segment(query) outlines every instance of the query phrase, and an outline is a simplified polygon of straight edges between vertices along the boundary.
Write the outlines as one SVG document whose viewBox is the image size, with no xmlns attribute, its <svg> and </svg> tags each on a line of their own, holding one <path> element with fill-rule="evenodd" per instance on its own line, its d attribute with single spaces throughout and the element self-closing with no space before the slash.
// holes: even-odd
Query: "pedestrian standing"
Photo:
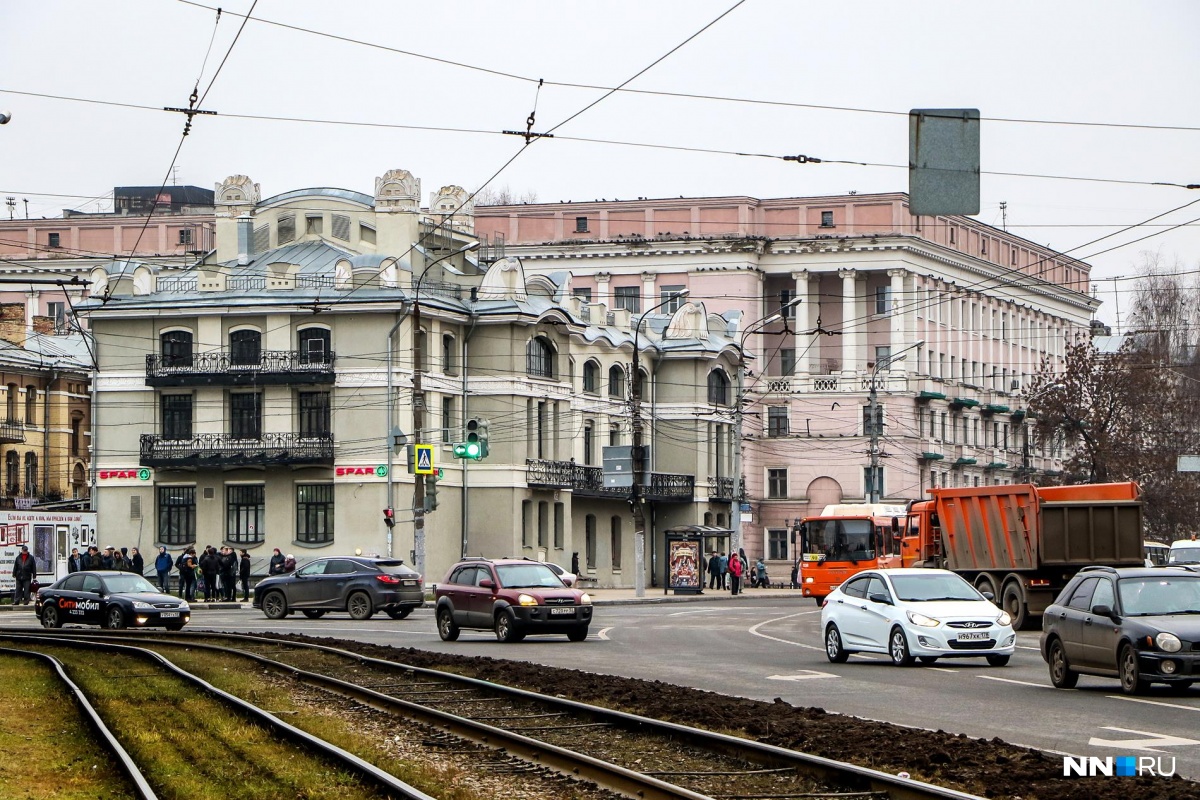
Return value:
<svg viewBox="0 0 1200 800">
<path fill-rule="evenodd" d="M 28 605 L 30 600 L 30 591 L 32 582 L 37 577 L 36 562 L 30 553 L 27 545 L 22 545 L 19 553 L 15 559 L 12 571 L 15 582 L 13 602 L 14 606 L 20 604 Z"/>
<path fill-rule="evenodd" d="M 232 547 L 223 546 L 219 555 L 221 591 L 221 596 L 224 601 L 231 602 L 236 601 L 236 581 L 238 569 L 238 556 Z"/>
<path fill-rule="evenodd" d="M 196 598 L 197 571 L 198 567 L 195 548 L 190 546 L 177 558 L 177 565 L 180 571 L 180 592 L 182 597 L 189 602 L 194 602 Z"/>
<path fill-rule="evenodd" d="M 115 548 L 108 546 L 101 557 L 101 569 L 106 570 L 110 570 L 114 569 L 114 558 Z"/>
<path fill-rule="evenodd" d="M 708 588 L 713 589 L 717 588 L 719 561 L 718 554 L 710 550 L 707 567 L 709 579 L 708 584 Z"/>
<path fill-rule="evenodd" d="M 78 548 L 73 548 L 70 556 L 68 559 L 68 573 L 72 573 L 77 572 L 85 568 L 83 565 L 83 557 L 79 552 Z"/>
<path fill-rule="evenodd" d="M 296 560 L 293 554 L 289 554 L 285 557 L 284 566 L 284 573 L 289 574 L 294 571 L 295 571 L 297 564 Z"/>
<path fill-rule="evenodd" d="M 790 588 L 794 589 L 799 588 L 799 578 L 800 560 L 798 556 L 794 563 L 791 572 L 791 581 Z"/>
<path fill-rule="evenodd" d="M 742 562 L 737 554 L 733 554 L 729 560 L 730 586 L 732 595 L 739 594 L 743 572 Z"/>
<path fill-rule="evenodd" d="M 102 563 L 102 558 L 99 550 L 96 545 L 90 545 L 81 560 L 83 570 L 98 570 L 103 568 Z"/>
<path fill-rule="evenodd" d="M 135 547 L 131 549 L 129 558 L 131 571 L 140 576 L 144 576 L 144 559 L 137 548 Z"/>
<path fill-rule="evenodd" d="M 723 551 L 718 553 L 718 574 L 719 588 L 724 589 L 728 589 L 728 579 L 727 579 L 729 564 L 729 559 Z"/>
<path fill-rule="evenodd" d="M 155 568 L 157 575 L 159 588 L 164 593 L 169 593 L 170 581 L 170 572 L 172 565 L 172 560 L 165 547 L 161 546 L 155 560 Z"/>
<path fill-rule="evenodd" d="M 284 566 L 285 558 L 279 548 L 274 548 L 273 553 L 270 559 L 268 571 L 268 575 L 276 575 L 284 573 Z"/>
<path fill-rule="evenodd" d="M 240 552 L 239 570 L 243 596 L 242 602 L 249 602 L 249 585 L 251 573 L 251 558 L 247 550 L 243 548 Z"/>
<path fill-rule="evenodd" d="M 218 600 L 217 587 L 217 577 L 220 566 L 219 559 L 215 549 L 211 545 L 205 547 L 204 554 L 200 556 L 198 564 L 204 583 L 205 602 L 212 602 Z"/>
</svg>

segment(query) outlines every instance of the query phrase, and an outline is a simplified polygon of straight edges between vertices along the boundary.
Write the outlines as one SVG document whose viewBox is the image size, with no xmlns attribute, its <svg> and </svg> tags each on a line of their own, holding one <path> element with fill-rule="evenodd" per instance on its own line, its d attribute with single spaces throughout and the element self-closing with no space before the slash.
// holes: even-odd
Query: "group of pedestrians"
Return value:
<svg viewBox="0 0 1200 800">
<path fill-rule="evenodd" d="M 239 581 L 242 589 L 242 602 L 248 602 L 251 571 L 251 556 L 245 548 L 238 551 L 228 545 L 217 548 L 209 545 L 198 555 L 195 547 L 189 547 L 173 559 L 165 547 L 160 546 L 153 565 L 159 589 L 164 593 L 170 593 L 170 576 L 173 569 L 179 572 L 178 594 L 186 600 L 195 601 L 198 591 L 203 591 L 205 602 L 235 601 Z M 68 571 L 72 573 L 83 570 L 117 570 L 146 575 L 144 559 L 137 548 L 106 548 L 102 551 L 93 544 L 82 554 L 75 547 L 68 559 Z"/>
<path fill-rule="evenodd" d="M 68 572 L 72 573 L 84 570 L 113 570 L 144 574 L 145 567 L 144 560 L 137 547 L 126 547 L 116 548 L 109 546 L 102 551 L 95 544 L 87 547 L 85 553 L 80 553 L 78 548 L 73 548 L 68 560 Z"/>
<path fill-rule="evenodd" d="M 707 565 L 707 571 L 709 579 L 708 589 L 729 589 L 732 595 L 737 595 L 741 592 L 743 576 L 747 574 L 749 569 L 749 564 L 743 548 L 739 548 L 738 553 L 728 555 L 723 552 L 710 553 Z"/>
</svg>

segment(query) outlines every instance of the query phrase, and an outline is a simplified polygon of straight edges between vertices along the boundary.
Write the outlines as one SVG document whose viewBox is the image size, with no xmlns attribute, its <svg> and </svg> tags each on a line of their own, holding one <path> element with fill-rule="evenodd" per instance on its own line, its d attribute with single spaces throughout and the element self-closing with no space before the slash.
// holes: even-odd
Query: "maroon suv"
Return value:
<svg viewBox="0 0 1200 800">
<path fill-rule="evenodd" d="M 500 642 L 518 642 L 529 634 L 565 633 L 572 642 L 586 640 L 593 609 L 589 594 L 566 586 L 545 564 L 528 560 L 471 558 L 455 563 L 435 590 L 437 628 L 442 641 L 455 641 L 462 629 L 493 629 Z"/>
</svg>

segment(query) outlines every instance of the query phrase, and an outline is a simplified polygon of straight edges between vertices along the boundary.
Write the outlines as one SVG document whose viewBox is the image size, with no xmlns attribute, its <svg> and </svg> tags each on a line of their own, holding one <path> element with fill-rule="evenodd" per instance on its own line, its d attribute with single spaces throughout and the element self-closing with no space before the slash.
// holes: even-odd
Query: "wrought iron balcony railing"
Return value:
<svg viewBox="0 0 1200 800">
<path fill-rule="evenodd" d="M 528 459 L 527 464 L 527 483 L 533 487 L 571 489 L 576 496 L 621 499 L 629 498 L 630 487 L 605 487 L 602 467 L 583 466 L 571 461 L 556 461 L 541 459 Z M 695 492 L 695 477 L 690 475 L 662 473 L 650 473 L 648 485 L 643 487 L 642 492 L 647 499 L 663 502 L 692 502 Z"/>
<path fill-rule="evenodd" d="M 143 434 L 140 439 L 140 466 L 151 467 L 212 469 L 242 466 L 302 465 L 333 466 L 334 442 L 332 435 L 321 437 L 302 437 L 295 433 L 265 433 L 257 440 L 236 439 L 226 434 L 199 434 L 189 439 L 168 439 L 156 434 Z"/>
<path fill-rule="evenodd" d="M 245 359 L 235 359 L 229 351 L 212 351 L 185 356 L 165 356 L 151 353 L 146 356 L 146 379 L 149 386 L 322 384 L 333 382 L 335 354 L 331 352 L 317 355 L 302 351 L 261 351 L 256 359 L 247 363 Z"/>
<path fill-rule="evenodd" d="M 6 419 L 0 422 L 0 444 L 20 444 L 26 441 L 24 426 L 21 420 L 17 419 Z"/>
<path fill-rule="evenodd" d="M 731 477 L 715 477 L 711 476 L 708 478 L 709 486 L 709 499 L 714 501 L 731 502 L 735 499 L 734 494 L 734 479 Z"/>
</svg>

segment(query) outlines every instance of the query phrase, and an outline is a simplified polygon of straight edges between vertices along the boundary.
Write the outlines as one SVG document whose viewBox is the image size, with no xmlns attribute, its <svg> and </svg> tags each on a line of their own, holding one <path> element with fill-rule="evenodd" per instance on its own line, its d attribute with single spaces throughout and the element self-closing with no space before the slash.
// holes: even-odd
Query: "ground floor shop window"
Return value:
<svg viewBox="0 0 1200 800">
<path fill-rule="evenodd" d="M 298 542 L 309 544 L 324 544 L 334 541 L 334 488 L 332 484 L 297 485 L 297 523 L 296 538 Z"/>
<path fill-rule="evenodd" d="M 262 543 L 265 539 L 265 487 L 260 485 L 226 487 L 227 511 L 227 542 L 246 545 Z"/>
<path fill-rule="evenodd" d="M 158 541 L 165 545 L 181 545 L 196 542 L 196 518 L 195 487 L 158 487 L 158 508 L 159 512 Z"/>
</svg>

